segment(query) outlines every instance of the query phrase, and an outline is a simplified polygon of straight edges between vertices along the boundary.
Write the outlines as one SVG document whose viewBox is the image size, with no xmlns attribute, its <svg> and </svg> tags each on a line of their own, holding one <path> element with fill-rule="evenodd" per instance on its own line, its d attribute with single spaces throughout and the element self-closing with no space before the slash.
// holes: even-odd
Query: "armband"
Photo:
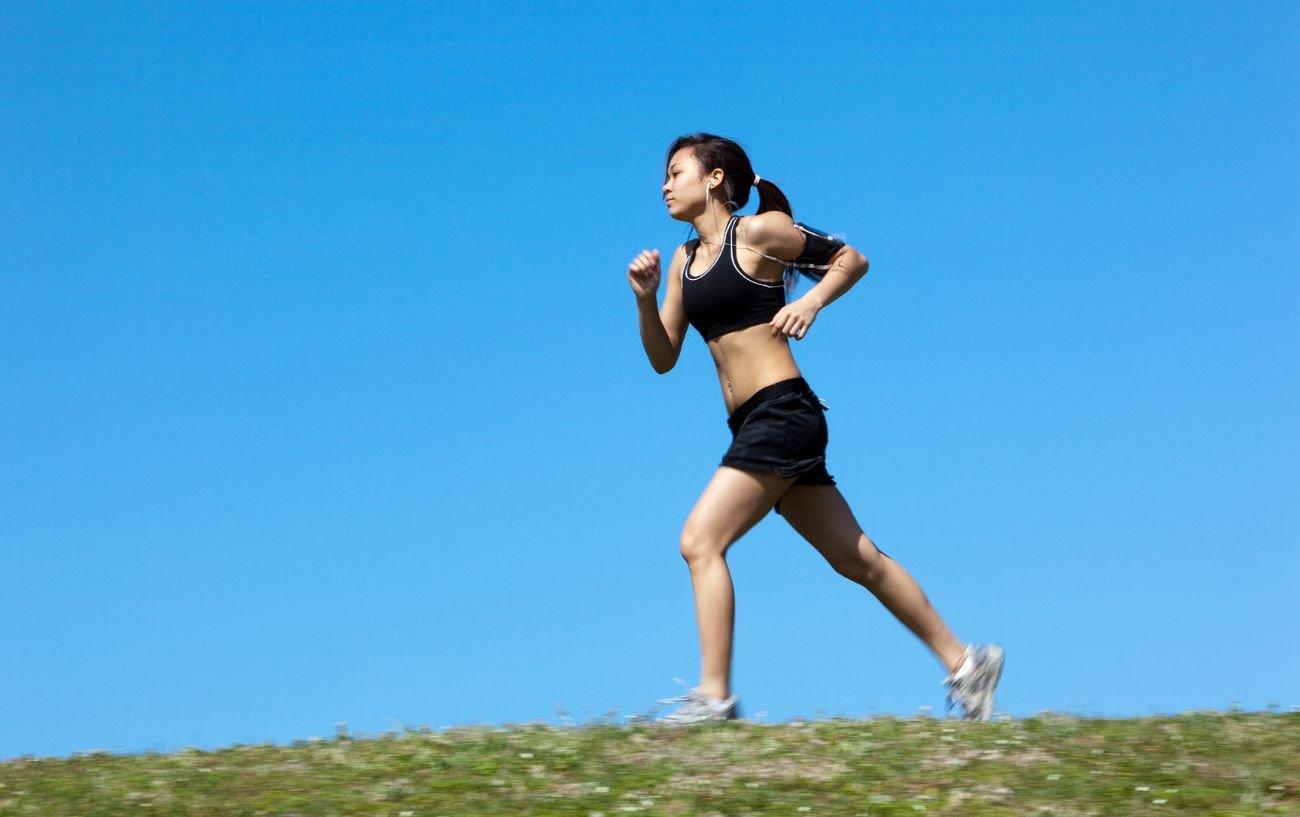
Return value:
<svg viewBox="0 0 1300 817">
<path fill-rule="evenodd" d="M 830 259 L 847 243 L 834 236 L 811 227 L 799 222 L 795 222 L 794 226 L 805 235 L 805 246 L 802 253 L 792 262 L 793 266 L 811 265 L 823 268 L 830 264 Z"/>
</svg>

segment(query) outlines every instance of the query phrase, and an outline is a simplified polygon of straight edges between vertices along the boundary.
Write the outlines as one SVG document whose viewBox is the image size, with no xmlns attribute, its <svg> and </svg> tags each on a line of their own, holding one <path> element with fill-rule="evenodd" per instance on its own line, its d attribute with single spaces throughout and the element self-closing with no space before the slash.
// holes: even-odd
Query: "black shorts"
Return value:
<svg viewBox="0 0 1300 817">
<path fill-rule="evenodd" d="M 746 470 L 775 471 L 785 478 L 797 476 L 793 484 L 836 485 L 835 480 L 826 470 L 825 461 L 828 433 L 824 405 L 801 376 L 773 383 L 760 389 L 733 412 L 727 420 L 733 439 L 720 464 Z M 780 514 L 778 499 L 774 509 Z"/>
</svg>

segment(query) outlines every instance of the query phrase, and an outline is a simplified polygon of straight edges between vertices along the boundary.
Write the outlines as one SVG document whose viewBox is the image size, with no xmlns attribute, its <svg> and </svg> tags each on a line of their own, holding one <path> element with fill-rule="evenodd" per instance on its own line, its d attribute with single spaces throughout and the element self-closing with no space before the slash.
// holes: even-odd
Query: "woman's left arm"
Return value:
<svg viewBox="0 0 1300 817">
<path fill-rule="evenodd" d="M 800 341 L 812 325 L 821 309 L 844 294 L 866 274 L 869 266 L 868 259 L 850 245 L 845 244 L 836 251 L 829 261 L 829 267 L 817 284 L 801 297 L 783 306 L 769 322 L 773 336 L 780 335 Z M 779 211 L 767 211 L 748 218 L 746 239 L 759 247 L 758 251 L 768 255 L 775 254 L 778 259 L 792 259 L 799 257 L 806 244 L 805 235 L 797 228 L 789 215 Z"/>
<path fill-rule="evenodd" d="M 830 267 L 821 280 L 806 293 L 803 297 L 811 300 L 820 310 L 841 296 L 856 284 L 868 272 L 869 262 L 867 258 L 850 245 L 846 245 L 837 251 L 830 261 Z"/>
<path fill-rule="evenodd" d="M 782 307 L 770 322 L 774 336 L 779 335 L 801 341 L 822 309 L 845 293 L 865 275 L 869 266 L 868 259 L 848 244 L 837 251 L 830 261 L 830 267 L 819 282 L 800 298 Z"/>
</svg>

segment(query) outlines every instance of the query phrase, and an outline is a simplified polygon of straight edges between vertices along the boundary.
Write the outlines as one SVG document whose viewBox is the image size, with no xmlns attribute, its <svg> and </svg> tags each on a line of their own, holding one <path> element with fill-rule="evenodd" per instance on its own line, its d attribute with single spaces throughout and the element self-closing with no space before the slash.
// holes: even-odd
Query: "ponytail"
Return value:
<svg viewBox="0 0 1300 817">
<path fill-rule="evenodd" d="M 828 265 L 811 263 L 824 258 L 811 258 L 808 248 L 797 258 L 792 261 L 765 256 L 772 260 L 780 261 L 785 264 L 784 283 L 787 296 L 793 293 L 797 279 L 796 273 L 800 273 L 816 283 L 823 279 Z M 759 204 L 756 212 L 780 211 L 793 218 L 792 209 L 787 198 L 777 185 L 766 179 L 757 176 L 758 180 L 756 184 L 759 194 Z M 796 225 L 808 240 L 815 233 L 820 235 L 820 231 L 811 231 L 803 225 Z"/>
</svg>

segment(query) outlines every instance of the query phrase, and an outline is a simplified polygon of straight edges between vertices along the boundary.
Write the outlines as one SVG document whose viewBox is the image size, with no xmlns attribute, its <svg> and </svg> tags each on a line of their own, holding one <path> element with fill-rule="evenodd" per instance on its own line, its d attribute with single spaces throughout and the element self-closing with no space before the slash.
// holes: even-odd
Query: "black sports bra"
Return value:
<svg viewBox="0 0 1300 817">
<path fill-rule="evenodd" d="M 732 216 L 724 232 L 724 244 L 711 266 L 694 278 L 689 272 L 700 239 L 693 239 L 687 243 L 689 254 L 681 272 L 683 308 L 690 324 L 708 341 L 729 332 L 769 321 L 786 303 L 784 282 L 770 283 L 751 277 L 742 271 L 736 259 L 735 229 L 740 216 Z"/>
</svg>

